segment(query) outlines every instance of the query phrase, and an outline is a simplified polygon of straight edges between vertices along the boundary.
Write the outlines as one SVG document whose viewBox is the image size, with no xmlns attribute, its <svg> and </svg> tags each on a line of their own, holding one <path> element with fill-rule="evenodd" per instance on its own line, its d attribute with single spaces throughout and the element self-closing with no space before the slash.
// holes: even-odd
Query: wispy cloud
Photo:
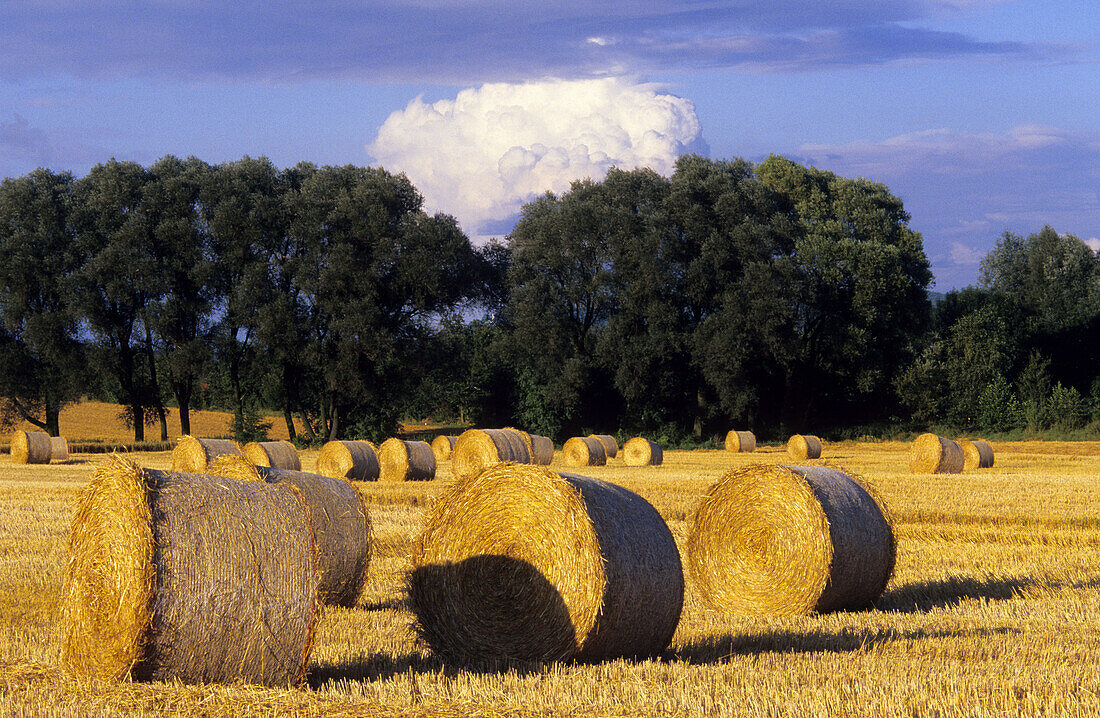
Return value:
<svg viewBox="0 0 1100 718">
<path fill-rule="evenodd" d="M 0 119 L 0 177 L 13 176 L 26 173 L 30 167 L 47 167 L 60 170 L 70 169 L 75 165 L 87 165 L 109 158 L 109 153 L 63 131 L 42 128 L 31 124 L 28 119 L 18 114 L 13 114 L 7 119 Z"/>
</svg>

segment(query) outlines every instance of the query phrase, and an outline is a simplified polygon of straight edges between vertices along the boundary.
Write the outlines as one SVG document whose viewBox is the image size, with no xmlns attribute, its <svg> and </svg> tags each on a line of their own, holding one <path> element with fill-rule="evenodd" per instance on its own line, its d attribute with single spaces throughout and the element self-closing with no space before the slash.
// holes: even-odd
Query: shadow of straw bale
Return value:
<svg viewBox="0 0 1100 718">
<path fill-rule="evenodd" d="M 544 663 L 498 659 L 487 659 L 457 663 L 446 663 L 443 658 L 430 654 L 413 653 L 396 656 L 380 652 L 334 663 L 322 663 L 311 667 L 307 679 L 309 685 L 316 691 L 328 683 L 341 681 L 362 682 L 386 681 L 403 675 L 438 674 L 451 677 L 460 674 L 494 675 L 513 674 L 520 676 L 537 675 L 546 672 L 547 667 Z"/>
<path fill-rule="evenodd" d="M 359 605 L 355 607 L 359 610 L 370 611 L 393 610 L 408 610 L 408 604 L 405 597 L 399 597 L 382 600 L 374 601 Z"/>
<path fill-rule="evenodd" d="M 1008 600 L 1019 596 L 1020 592 L 1029 586 L 1036 585 L 1037 581 L 1024 577 L 986 577 L 952 576 L 945 579 L 910 583 L 890 589 L 876 603 L 878 610 L 905 613 L 925 612 L 938 608 L 952 608 L 970 599 Z"/>
</svg>

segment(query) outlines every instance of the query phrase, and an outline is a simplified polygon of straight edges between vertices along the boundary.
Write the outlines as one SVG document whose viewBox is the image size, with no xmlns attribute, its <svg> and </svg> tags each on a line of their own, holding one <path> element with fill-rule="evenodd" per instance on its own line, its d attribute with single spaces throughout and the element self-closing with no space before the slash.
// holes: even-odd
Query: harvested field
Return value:
<svg viewBox="0 0 1100 718">
<path fill-rule="evenodd" d="M 958 474 L 909 474 L 907 442 L 829 443 L 828 463 L 865 477 L 890 507 L 898 543 L 896 573 L 874 611 L 771 618 L 726 615 L 706 608 L 688 579 L 683 615 L 671 645 L 659 660 L 490 666 L 475 672 L 453 671 L 416 642 L 402 594 L 404 571 L 425 511 L 453 482 L 450 464 L 440 465 L 437 482 L 366 483 L 355 485 L 370 509 L 375 541 L 367 585 L 354 608 L 327 607 L 321 615 L 305 688 L 292 690 L 252 687 L 78 683 L 60 672 L 57 601 L 64 572 L 65 539 L 76 494 L 102 457 L 75 453 L 68 464 L 16 466 L 0 459 L 0 714 L 64 716 L 139 714 L 266 716 L 277 714 L 395 716 L 609 716 L 618 715 L 849 716 L 1096 715 L 1100 707 L 1100 565 L 1100 442 L 998 442 L 995 467 Z M 751 453 L 666 451 L 662 467 L 596 466 L 573 471 L 624 486 L 654 504 L 683 552 L 692 515 L 706 488 L 731 469 L 758 463 L 792 464 L 784 448 L 762 447 Z M 171 452 L 131 455 L 147 467 L 168 469 Z M 314 470 L 317 451 L 304 451 L 303 470 Z M 559 450 L 551 468 L 565 470 Z"/>
</svg>

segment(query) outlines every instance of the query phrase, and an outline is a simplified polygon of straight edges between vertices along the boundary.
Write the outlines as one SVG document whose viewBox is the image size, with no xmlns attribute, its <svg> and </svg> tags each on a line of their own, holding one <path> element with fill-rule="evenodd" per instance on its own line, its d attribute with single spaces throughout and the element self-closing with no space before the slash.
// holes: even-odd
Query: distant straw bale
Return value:
<svg viewBox="0 0 1100 718">
<path fill-rule="evenodd" d="M 817 436 L 796 434 L 789 438 L 787 445 L 787 452 L 790 457 L 797 460 L 816 459 L 820 458 L 822 451 L 822 442 Z"/>
<path fill-rule="evenodd" d="M 755 615 L 791 615 L 868 608 L 883 593 L 895 566 L 896 546 L 893 530 L 884 506 L 853 477 L 834 468 L 816 466 L 800 467 L 756 465 L 730 471 L 709 490 L 697 510 L 688 534 L 688 567 L 703 600 L 718 610 Z"/>
<path fill-rule="evenodd" d="M 437 463 L 450 459 L 457 437 L 448 435 L 437 435 L 431 444 L 431 447 Z"/>
<path fill-rule="evenodd" d="M 971 440 L 965 439 L 961 439 L 957 441 L 964 454 L 964 469 L 968 470 L 972 469 L 991 468 L 994 464 L 994 453 L 991 446 L 987 441 L 979 439 Z"/>
<path fill-rule="evenodd" d="M 38 431 L 14 431 L 10 443 L 11 463 L 16 464 L 46 464 L 50 463 L 52 446 L 50 437 L 47 433 Z"/>
<path fill-rule="evenodd" d="M 126 679 L 196 683 L 248 682 L 271 686 L 299 685 L 305 674 L 317 618 L 316 548 L 308 510 L 295 487 L 146 469 L 116 456 L 98 468 L 78 499 L 68 541 L 68 558 L 61 614 L 63 663 L 73 673 L 108 680 Z"/>
<path fill-rule="evenodd" d="M 534 449 L 532 435 L 525 431 L 511 427 L 503 427 L 503 431 L 513 432 L 518 435 L 525 445 L 528 455 L 533 458 L 534 454 Z M 531 461 L 527 463 L 534 463 Z"/>
<path fill-rule="evenodd" d="M 603 446 L 605 455 L 607 460 L 613 459 L 617 457 L 619 448 L 618 443 L 614 436 L 610 435 L 605 435 L 591 434 L 590 437 L 598 439 Z"/>
<path fill-rule="evenodd" d="M 367 578 L 371 555 L 372 536 L 368 510 L 360 495 L 346 479 L 327 477 L 312 473 L 256 466 L 243 457 L 224 456 L 216 459 L 207 467 L 210 474 L 245 481 L 260 481 L 290 484 L 298 489 L 309 510 L 318 549 L 317 555 L 319 575 L 318 596 L 321 603 L 351 607 L 355 605 Z"/>
<path fill-rule="evenodd" d="M 660 465 L 663 461 L 663 451 L 659 445 L 643 437 L 634 437 L 625 443 L 622 450 L 624 464 L 630 466 Z"/>
<path fill-rule="evenodd" d="M 573 437 L 567 440 L 563 446 L 563 460 L 566 466 L 572 467 L 595 466 L 605 465 L 607 461 L 604 445 L 599 439 L 593 436 L 586 437 Z"/>
<path fill-rule="evenodd" d="M 374 481 L 379 478 L 380 468 L 375 447 L 370 441 L 329 441 L 323 445 L 317 459 L 316 469 L 319 474 L 334 478 L 342 478 L 355 481 Z"/>
<path fill-rule="evenodd" d="M 932 433 L 926 433 L 917 437 L 910 446 L 909 459 L 909 468 L 911 473 L 959 473 L 963 471 L 965 460 L 962 448 L 956 442 Z"/>
<path fill-rule="evenodd" d="M 485 468 L 494 464 L 506 461 L 520 463 L 531 463 L 531 457 L 526 445 L 518 431 L 499 429 L 471 429 L 466 431 L 457 438 L 452 455 L 452 465 L 455 478 L 461 479 L 473 476 L 479 473 Z"/>
<path fill-rule="evenodd" d="M 531 463 L 537 465 L 548 466 L 553 462 L 554 448 L 553 441 L 548 437 L 535 434 L 531 434 L 532 450 Z"/>
<path fill-rule="evenodd" d="M 666 523 L 647 501 L 624 488 L 582 476 L 555 473 L 543 467 L 504 463 L 491 466 L 473 479 L 460 481 L 433 506 L 414 550 L 413 570 L 408 575 L 408 596 L 420 637 L 442 658 L 460 663 L 503 659 L 544 662 L 570 659 L 589 660 L 655 656 L 667 647 L 676 628 L 683 604 L 683 573 L 677 548 Z"/>
<path fill-rule="evenodd" d="M 754 434 L 750 431 L 731 430 L 727 434 L 725 440 L 725 447 L 726 451 L 738 453 L 745 452 L 753 452 L 756 447 L 756 439 Z"/>
<path fill-rule="evenodd" d="M 205 472 L 207 464 L 216 457 L 223 455 L 241 455 L 240 447 L 235 441 L 222 439 L 195 438 L 189 435 L 183 435 L 179 440 L 172 454 L 172 461 L 171 470 L 176 472 L 201 474 Z"/>
<path fill-rule="evenodd" d="M 242 450 L 243 456 L 256 466 L 276 468 L 297 471 L 301 470 L 300 458 L 296 447 L 288 441 L 271 441 L 267 442 L 251 442 L 245 445 Z"/>
<path fill-rule="evenodd" d="M 430 445 L 422 441 L 408 441 L 393 437 L 383 442 L 378 449 L 377 456 L 380 468 L 379 480 L 384 481 L 413 481 L 434 479 L 436 472 L 436 459 Z"/>
<path fill-rule="evenodd" d="M 55 437 L 50 437 L 51 446 L 50 461 L 67 461 L 69 457 L 68 443 L 65 437 L 57 436 Z"/>
</svg>

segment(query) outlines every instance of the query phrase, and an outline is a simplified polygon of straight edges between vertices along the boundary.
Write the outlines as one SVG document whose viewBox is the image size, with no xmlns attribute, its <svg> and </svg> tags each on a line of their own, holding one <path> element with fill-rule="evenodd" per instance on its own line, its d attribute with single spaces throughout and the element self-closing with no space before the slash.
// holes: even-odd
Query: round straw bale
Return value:
<svg viewBox="0 0 1100 718">
<path fill-rule="evenodd" d="M 318 455 L 316 467 L 318 473 L 324 476 L 359 481 L 373 481 L 379 479 L 380 469 L 376 448 L 370 441 L 329 441 L 323 445 Z"/>
<path fill-rule="evenodd" d="M 466 431 L 457 438 L 452 455 L 452 465 L 455 478 L 466 478 L 480 473 L 484 468 L 503 461 L 522 463 L 531 463 L 531 458 L 525 443 L 517 431 L 498 429 L 471 429 Z"/>
<path fill-rule="evenodd" d="M 659 445 L 643 437 L 634 437 L 626 442 L 622 449 L 624 464 L 631 466 L 660 465 L 663 461 L 663 451 Z"/>
<path fill-rule="evenodd" d="M 896 545 L 886 508 L 853 477 L 835 468 L 755 465 L 730 471 L 710 489 L 697 509 L 688 537 L 688 566 L 701 595 L 709 605 L 723 611 L 761 615 L 790 615 L 867 608 L 883 593 L 895 565 Z"/>
<path fill-rule="evenodd" d="M 956 442 L 932 433 L 926 433 L 917 437 L 910 446 L 909 459 L 909 468 L 911 473 L 959 473 L 963 471 L 965 461 L 962 448 Z"/>
<path fill-rule="evenodd" d="M 299 455 L 295 446 L 287 441 L 271 441 L 269 442 L 251 442 L 245 445 L 242 450 L 242 455 L 256 466 L 270 467 L 298 471 L 302 469 Z"/>
<path fill-rule="evenodd" d="M 457 437 L 448 435 L 437 435 L 431 444 L 431 447 L 437 463 L 450 459 Z"/>
<path fill-rule="evenodd" d="M 67 461 L 69 458 L 69 454 L 67 440 L 63 437 L 58 436 L 54 437 L 50 437 L 51 447 L 50 461 Z"/>
<path fill-rule="evenodd" d="M 30 432 L 24 431 L 14 431 L 10 443 L 11 463 L 16 464 L 48 464 L 51 458 L 51 443 L 50 436 L 44 432 L 34 431 Z"/>
<path fill-rule="evenodd" d="M 787 452 L 790 457 L 797 460 L 814 459 L 820 458 L 822 451 L 822 442 L 817 436 L 796 434 L 789 438 L 787 445 Z"/>
<path fill-rule="evenodd" d="M 380 481 L 402 481 L 431 480 L 435 478 L 436 468 L 435 456 L 430 445 L 422 441 L 407 441 L 396 438 L 389 438 L 380 445 L 377 455 L 380 468 Z"/>
<path fill-rule="evenodd" d="M 590 437 L 595 438 L 603 445 L 606 458 L 608 460 L 616 458 L 619 450 L 618 443 L 614 436 L 608 435 L 603 435 L 591 434 Z"/>
<path fill-rule="evenodd" d="M 309 509 L 316 541 L 319 574 L 318 597 L 323 604 L 351 607 L 355 605 L 368 575 L 372 540 L 369 513 L 360 495 L 346 479 L 327 477 L 307 472 L 256 466 L 243 457 L 224 456 L 216 459 L 207 467 L 210 474 L 245 481 L 260 481 L 289 484 L 297 488 Z"/>
<path fill-rule="evenodd" d="M 605 465 L 607 461 L 604 445 L 599 439 L 594 436 L 586 437 L 573 437 L 567 440 L 563 446 L 563 459 L 565 464 L 570 467 L 599 466 Z"/>
<path fill-rule="evenodd" d="M 105 679 L 176 680 L 186 683 L 249 682 L 272 686 L 298 685 L 305 674 L 317 615 L 316 547 L 307 506 L 295 487 L 146 469 L 114 456 L 97 469 L 79 497 L 70 532 L 61 621 L 63 662 L 72 672 Z"/>
<path fill-rule="evenodd" d="M 548 437 L 535 434 L 531 434 L 532 450 L 531 463 L 537 465 L 549 466 L 552 462 L 554 453 L 554 445 L 552 440 Z"/>
<path fill-rule="evenodd" d="M 547 661 L 575 658 L 585 660 L 653 656 L 666 648 L 676 628 L 683 604 L 683 573 L 676 545 L 666 523 L 647 501 L 626 489 L 587 477 L 556 473 L 539 466 L 504 463 L 491 466 L 474 478 L 457 482 L 433 507 L 415 547 L 413 565 L 406 582 L 418 633 L 438 655 L 461 662 L 500 659 Z"/>
<path fill-rule="evenodd" d="M 219 455 L 240 455 L 241 451 L 239 446 L 235 441 L 222 439 L 195 438 L 189 435 L 183 435 L 179 440 L 172 454 L 172 461 L 171 470 L 177 472 L 203 474 L 208 463 Z"/>
<path fill-rule="evenodd" d="M 744 431 L 732 430 L 727 433 L 725 440 L 725 449 L 730 452 L 754 452 L 756 445 L 756 438 L 752 431 Z"/>
<path fill-rule="evenodd" d="M 987 441 L 979 439 L 971 440 L 965 439 L 961 439 L 957 441 L 964 454 L 964 469 L 991 468 L 994 464 L 994 454 L 990 445 Z"/>
<path fill-rule="evenodd" d="M 533 457 L 534 455 L 534 451 L 532 435 L 525 431 L 511 427 L 504 427 L 503 431 L 513 432 L 519 436 L 527 450 L 528 456 Z M 534 463 L 532 461 L 527 463 Z"/>
</svg>

